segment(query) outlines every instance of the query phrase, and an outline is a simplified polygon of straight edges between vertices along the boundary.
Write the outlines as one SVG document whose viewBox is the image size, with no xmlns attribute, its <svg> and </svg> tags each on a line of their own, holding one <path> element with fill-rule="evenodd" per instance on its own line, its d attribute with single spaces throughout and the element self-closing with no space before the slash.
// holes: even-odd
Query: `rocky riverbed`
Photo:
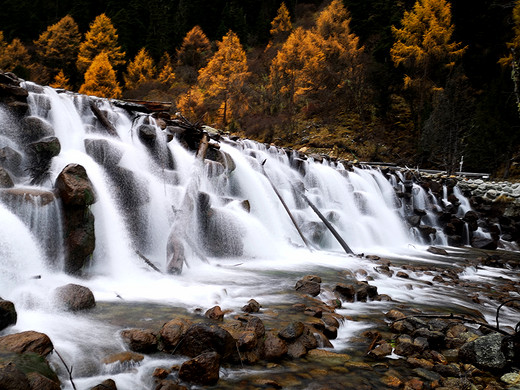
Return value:
<svg viewBox="0 0 520 390">
<path fill-rule="evenodd" d="M 118 375 L 137 368 L 150 357 L 163 356 L 168 363 L 175 357 L 175 364 L 159 364 L 149 368 L 146 381 L 151 389 L 182 389 L 206 387 L 256 389 L 260 388 L 313 389 L 514 389 L 520 386 L 520 375 L 517 371 L 520 363 L 518 334 L 514 328 L 520 319 L 520 284 L 518 280 L 520 257 L 513 252 L 477 251 L 466 248 L 456 251 L 451 248 L 430 248 L 432 262 L 412 263 L 405 259 L 363 255 L 356 258 L 370 265 L 359 269 L 316 268 L 320 274 L 285 274 L 283 278 L 294 277 L 293 286 L 279 289 L 273 286 L 273 293 L 284 295 L 280 304 L 265 304 L 260 297 L 253 297 L 238 310 L 219 306 L 190 310 L 136 302 L 93 302 L 92 296 L 85 287 L 69 285 L 56 291 L 57 300 L 62 302 L 63 308 L 119 329 L 117 336 L 125 346 L 122 352 L 107 354 L 101 362 L 111 376 L 92 389 L 124 389 L 117 382 Z M 53 349 L 52 340 L 39 332 L 20 332 L 0 337 L 0 382 L 5 389 L 55 389 L 69 386 L 75 379 L 74 368 L 66 367 Z M 431 294 L 431 302 L 406 301 L 396 294 L 387 294 L 380 291 L 398 291 L 384 288 L 389 280 L 395 288 Z M 5 335 L 16 322 L 16 309 L 8 301 L 0 301 L 0 312 Z M 443 304 L 435 297 L 446 294 L 452 298 Z M 496 311 L 503 304 L 499 314 L 499 327 L 493 322 Z M 480 272 L 486 277 L 473 278 Z"/>
</svg>

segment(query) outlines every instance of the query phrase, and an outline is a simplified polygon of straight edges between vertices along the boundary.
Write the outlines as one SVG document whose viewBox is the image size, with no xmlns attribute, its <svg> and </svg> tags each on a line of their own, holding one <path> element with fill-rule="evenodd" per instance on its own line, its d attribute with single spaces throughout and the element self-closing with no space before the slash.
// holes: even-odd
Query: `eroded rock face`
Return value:
<svg viewBox="0 0 520 390">
<path fill-rule="evenodd" d="M 57 288 L 55 292 L 55 295 L 59 305 L 69 311 L 76 311 L 87 310 L 93 308 L 96 304 L 94 296 L 91 290 L 86 287 L 80 285 L 74 284 L 67 284 L 67 285 Z"/>
<path fill-rule="evenodd" d="M 183 363 L 179 371 L 179 378 L 187 382 L 203 385 L 215 385 L 219 379 L 220 358 L 217 352 L 207 352 L 197 356 L 194 358 Z"/>
<path fill-rule="evenodd" d="M 6 336 L 0 337 L 0 346 L 4 349 L 9 351 L 18 353 L 33 352 L 42 356 L 47 356 L 54 348 L 52 343 L 48 336 L 42 333 L 33 331 L 27 331 L 23 332 L 12 334 Z"/>
</svg>

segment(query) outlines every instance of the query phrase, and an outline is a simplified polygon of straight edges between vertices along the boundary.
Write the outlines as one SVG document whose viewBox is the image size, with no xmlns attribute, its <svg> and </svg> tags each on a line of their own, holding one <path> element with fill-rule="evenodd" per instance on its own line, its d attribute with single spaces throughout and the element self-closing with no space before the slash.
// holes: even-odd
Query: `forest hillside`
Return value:
<svg viewBox="0 0 520 390">
<path fill-rule="evenodd" d="M 171 102 L 173 113 L 179 111 L 192 120 L 261 141 L 347 159 L 392 162 L 425 168 L 487 172 L 504 177 L 519 176 L 520 76 L 517 69 L 520 59 L 520 0 L 398 0 L 266 1 L 244 0 L 106 0 L 72 0 L 48 1 L 4 0 L 0 9 L 0 69 L 37 83 L 103 97 Z"/>
</svg>

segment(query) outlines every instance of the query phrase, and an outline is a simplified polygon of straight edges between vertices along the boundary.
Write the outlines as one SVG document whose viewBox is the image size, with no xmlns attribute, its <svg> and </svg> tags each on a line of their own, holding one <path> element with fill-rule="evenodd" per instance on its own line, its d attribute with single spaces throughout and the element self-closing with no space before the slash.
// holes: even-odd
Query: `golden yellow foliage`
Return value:
<svg viewBox="0 0 520 390">
<path fill-rule="evenodd" d="M 450 41 L 455 27 L 451 22 L 451 5 L 445 0 L 417 0 L 412 10 L 405 12 L 401 22 L 402 28 L 391 27 L 396 40 L 390 52 L 393 61 L 395 66 L 402 65 L 413 70 L 416 77 L 431 77 L 436 67 L 453 67 L 455 61 L 461 58 L 466 49 L 458 42 Z"/>
<path fill-rule="evenodd" d="M 84 72 L 90 65 L 95 57 L 104 51 L 107 54 L 112 66 L 116 67 L 125 63 L 125 54 L 118 45 L 118 34 L 111 21 L 105 14 L 100 14 L 90 25 L 90 30 L 85 34 L 85 39 L 80 45 L 77 64 L 78 71 Z"/>
<path fill-rule="evenodd" d="M 170 55 L 166 51 L 159 62 L 160 68 L 158 79 L 159 82 L 166 86 L 170 88 L 173 84 L 175 80 L 175 75 Z"/>
<path fill-rule="evenodd" d="M 0 48 L 0 69 L 9 72 L 15 71 L 18 67 L 22 68 L 26 68 L 30 63 L 30 56 L 26 48 L 18 38 L 14 38 L 10 44 L 4 45 L 0 45 L 3 46 L 3 49 Z M 3 39 L 3 33 L 2 36 Z"/>
<path fill-rule="evenodd" d="M 70 69 L 75 62 L 78 54 L 79 46 L 81 37 L 79 33 L 77 24 L 70 15 L 66 15 L 57 23 L 48 27 L 46 31 L 39 35 L 39 39 L 34 42 L 36 47 L 36 55 L 40 64 L 50 69 L 50 73 L 57 73 L 59 69 Z"/>
<path fill-rule="evenodd" d="M 244 84 L 249 75 L 246 54 L 236 34 L 231 30 L 223 37 L 222 42 L 218 42 L 218 49 L 209 61 L 206 67 L 199 71 L 198 85 L 203 91 L 206 100 L 219 107 L 224 103 L 222 122 L 225 127 L 227 125 L 228 113 L 228 104 L 235 114 L 239 114 L 247 108 L 246 97 L 242 92 Z"/>
<path fill-rule="evenodd" d="M 155 67 L 152 59 L 145 48 L 141 48 L 141 49 L 135 57 L 133 61 L 130 62 L 127 68 L 127 72 L 124 76 L 126 90 L 134 89 L 143 83 L 152 80 L 154 76 L 155 72 Z"/>
<path fill-rule="evenodd" d="M 201 90 L 197 87 L 193 87 L 184 94 L 181 95 L 177 101 L 177 108 L 183 115 L 192 120 L 195 121 L 201 120 L 206 111 L 206 108 L 204 102 L 204 96 Z"/>
<path fill-rule="evenodd" d="M 180 65 L 192 66 L 197 70 L 206 64 L 206 62 L 211 54 L 211 46 L 207 37 L 201 28 L 197 25 L 188 32 L 184 38 L 181 46 L 177 52 L 177 57 Z"/>
<path fill-rule="evenodd" d="M 60 70 L 56 76 L 55 76 L 54 80 L 50 85 L 51 87 L 56 88 L 66 89 L 67 90 L 71 90 L 71 88 L 69 84 L 70 79 L 66 77 L 63 71 L 64 70 Z"/>
<path fill-rule="evenodd" d="M 270 34 L 275 38 L 281 35 L 288 33 L 292 30 L 292 25 L 289 12 L 284 2 L 283 1 L 278 10 L 275 18 L 271 21 L 271 25 Z"/>
<path fill-rule="evenodd" d="M 318 40 L 318 36 L 312 32 L 301 28 L 297 28 L 290 35 L 272 62 L 270 68 L 270 82 L 268 87 L 272 92 L 273 96 L 282 98 L 285 101 L 288 108 L 292 109 L 299 97 L 303 96 L 310 91 L 317 90 L 320 86 L 320 80 L 325 62 L 325 54 L 321 49 Z"/>
<path fill-rule="evenodd" d="M 121 89 L 117 81 L 115 72 L 110 62 L 108 54 L 103 51 L 95 57 L 90 66 L 85 74 L 85 81 L 78 93 L 108 98 L 120 98 L 122 93 Z"/>
<path fill-rule="evenodd" d="M 513 59 L 513 52 L 515 56 L 517 62 L 518 61 L 520 54 L 520 0 L 517 0 L 515 5 L 513 9 L 513 13 L 512 15 L 514 24 L 513 29 L 514 36 L 512 41 L 507 43 L 507 47 L 510 49 L 510 53 L 506 56 L 500 59 L 499 63 L 504 66 L 511 66 Z"/>
</svg>

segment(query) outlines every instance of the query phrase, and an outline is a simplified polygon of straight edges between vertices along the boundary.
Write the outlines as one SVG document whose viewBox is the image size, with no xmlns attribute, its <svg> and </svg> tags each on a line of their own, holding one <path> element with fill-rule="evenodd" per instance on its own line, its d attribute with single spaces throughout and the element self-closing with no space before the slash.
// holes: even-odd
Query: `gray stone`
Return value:
<svg viewBox="0 0 520 390">
<path fill-rule="evenodd" d="M 506 363 L 506 359 L 501 350 L 503 336 L 499 334 L 495 333 L 480 337 L 473 341 L 467 343 L 462 346 L 459 352 L 459 356 L 464 360 L 484 370 L 499 370 L 505 367 Z"/>
</svg>

